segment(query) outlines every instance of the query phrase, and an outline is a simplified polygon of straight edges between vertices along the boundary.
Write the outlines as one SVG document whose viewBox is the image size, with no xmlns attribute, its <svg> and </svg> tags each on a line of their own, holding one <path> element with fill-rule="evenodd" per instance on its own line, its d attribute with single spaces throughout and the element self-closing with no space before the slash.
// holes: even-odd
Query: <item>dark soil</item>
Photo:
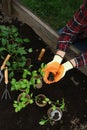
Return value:
<svg viewBox="0 0 87 130">
<path fill-rule="evenodd" d="M 9 91 L 11 95 L 11 100 L 5 100 L 5 99 L 0 101 L 0 130 L 87 130 L 87 77 L 78 70 L 76 69 L 74 69 L 66 73 L 65 77 L 58 82 L 53 84 L 48 85 L 43 82 L 43 86 L 42 88 L 38 90 L 38 89 L 34 91 L 34 95 L 37 95 L 38 93 L 42 93 L 44 94 L 51 99 L 55 101 L 57 99 L 61 100 L 63 98 L 65 99 L 66 107 L 66 109 L 67 111 L 63 113 L 63 115 L 62 120 L 53 126 L 52 126 L 49 124 L 42 126 L 38 123 L 43 116 L 47 114 L 46 112 L 49 106 L 43 107 L 45 108 L 40 108 L 34 104 L 33 105 L 29 105 L 25 108 L 20 111 L 21 112 L 15 113 L 13 106 L 13 101 L 17 99 L 17 95 L 18 96 L 16 92 L 11 92 L 10 89 L 10 85 L 8 85 Z M 41 62 L 42 62 L 47 63 L 52 60 L 53 56 L 53 54 L 50 49 L 48 45 L 44 43 L 40 37 L 36 35 L 34 31 L 28 26 L 27 25 L 17 21 L 18 20 L 12 20 L 11 24 L 13 24 L 18 27 L 18 28 L 20 32 L 23 37 L 27 37 L 30 39 L 30 43 L 25 45 L 26 47 L 30 47 L 29 46 L 33 48 L 34 52 L 28 56 L 32 58 L 32 63 L 37 69 Z M 40 63 L 37 59 L 41 49 L 43 48 L 47 49 L 46 50 L 45 54 Z M 4 84 L 2 83 L 0 87 L 0 99 L 5 88 Z M 9 25 L 9 20 L 6 21 L 6 15 L 1 22 L 0 20 L 1 25 L 2 24 L 6 24 Z M 4 20 L 5 18 L 5 22 Z"/>
</svg>

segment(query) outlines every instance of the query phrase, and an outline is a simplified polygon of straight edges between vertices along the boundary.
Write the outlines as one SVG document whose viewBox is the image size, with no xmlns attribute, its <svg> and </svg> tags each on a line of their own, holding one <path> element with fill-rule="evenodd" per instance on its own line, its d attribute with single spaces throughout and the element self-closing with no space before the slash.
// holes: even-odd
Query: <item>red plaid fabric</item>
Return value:
<svg viewBox="0 0 87 130">
<path fill-rule="evenodd" d="M 76 67 L 79 68 L 79 67 L 87 65 L 87 53 L 83 53 L 78 57 L 74 58 L 76 63 Z"/>
<path fill-rule="evenodd" d="M 87 0 L 84 0 L 83 6 L 82 4 L 80 7 L 76 12 L 73 17 L 67 24 L 63 29 L 63 30 L 58 40 L 58 44 L 57 49 L 61 50 L 66 52 L 66 51 L 69 47 L 74 41 L 74 40 L 78 39 L 82 38 L 80 39 L 87 37 Z M 87 52 L 83 53 L 82 54 L 82 55 L 78 57 L 75 58 L 76 64 L 77 67 L 81 67 L 82 66 L 87 65 Z"/>
</svg>

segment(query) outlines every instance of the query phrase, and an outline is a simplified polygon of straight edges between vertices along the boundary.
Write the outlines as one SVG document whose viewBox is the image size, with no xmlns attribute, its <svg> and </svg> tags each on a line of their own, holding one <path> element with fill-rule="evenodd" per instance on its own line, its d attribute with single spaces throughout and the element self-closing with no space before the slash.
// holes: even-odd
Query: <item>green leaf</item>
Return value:
<svg viewBox="0 0 87 130">
<path fill-rule="evenodd" d="M 25 47 L 22 47 L 18 48 L 17 52 L 21 55 L 27 54 L 27 53 L 24 48 Z"/>
<path fill-rule="evenodd" d="M 11 82 L 11 84 L 15 84 L 16 83 L 16 79 L 14 77 Z"/>
<path fill-rule="evenodd" d="M 7 39 L 2 38 L 1 41 L 2 45 L 5 46 L 7 42 Z"/>
<path fill-rule="evenodd" d="M 31 98 L 29 101 L 30 104 L 33 104 L 33 100 Z"/>
<path fill-rule="evenodd" d="M 18 37 L 14 40 L 18 43 L 23 43 L 23 40 L 19 37 Z"/>
<path fill-rule="evenodd" d="M 33 77 L 37 76 L 37 71 L 35 70 L 33 71 L 32 72 L 32 76 L 35 76 Z"/>
<path fill-rule="evenodd" d="M 29 42 L 31 41 L 27 38 L 24 38 L 23 41 L 28 43 Z"/>
<path fill-rule="evenodd" d="M 29 48 L 28 51 L 30 53 L 34 50 L 31 48 Z"/>
<path fill-rule="evenodd" d="M 46 100 L 48 103 L 49 99 L 50 98 L 45 98 L 45 102 Z"/>
<path fill-rule="evenodd" d="M 19 103 L 15 100 L 14 103 L 15 104 Z"/>
<path fill-rule="evenodd" d="M 33 78 L 32 77 L 30 81 L 32 85 L 35 85 L 35 79 Z"/>
<path fill-rule="evenodd" d="M 14 26 L 13 25 L 11 29 L 12 33 L 15 33 L 19 30 Z"/>
<path fill-rule="evenodd" d="M 0 52 L 2 52 L 6 50 L 5 48 L 1 47 L 0 48 Z"/>
<path fill-rule="evenodd" d="M 38 77 L 37 82 L 37 84 L 41 83 L 41 81 Z"/>
<path fill-rule="evenodd" d="M 9 78 L 11 79 L 14 75 L 14 72 L 12 70 L 9 74 Z"/>
<path fill-rule="evenodd" d="M 41 119 L 41 121 L 39 121 L 40 126 L 41 125 L 45 125 L 48 121 L 47 119 Z"/>
<path fill-rule="evenodd" d="M 56 106 L 54 104 L 52 107 L 53 110 L 56 110 Z"/>
</svg>

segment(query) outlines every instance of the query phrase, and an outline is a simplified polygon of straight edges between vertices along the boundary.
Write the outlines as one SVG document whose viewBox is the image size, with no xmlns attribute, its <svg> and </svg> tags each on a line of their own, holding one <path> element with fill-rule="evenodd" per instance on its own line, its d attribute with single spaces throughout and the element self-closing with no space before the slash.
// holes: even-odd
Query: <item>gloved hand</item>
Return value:
<svg viewBox="0 0 87 130">
<path fill-rule="evenodd" d="M 51 72 L 53 72 L 54 76 L 54 77 L 53 81 L 48 80 L 46 77 L 47 77 L 46 74 L 47 74 L 45 69 L 45 74 L 44 81 L 49 84 L 56 82 L 57 82 L 65 76 L 66 72 L 73 68 L 74 66 L 70 63 L 72 62 L 68 61 L 64 63 L 65 64 L 59 65 L 59 66 L 56 70 L 56 71 L 52 69 Z M 54 74 L 54 72 L 55 72 L 55 73 Z"/>
<path fill-rule="evenodd" d="M 59 77 L 56 75 L 59 75 L 58 72 L 59 67 L 61 62 L 63 58 L 61 56 L 57 55 L 55 55 L 52 61 L 48 63 L 44 69 L 43 68 L 44 75 L 43 79 L 45 83 L 46 82 L 48 84 L 55 82 L 56 82 L 56 77 Z"/>
<path fill-rule="evenodd" d="M 64 68 L 62 76 L 61 75 L 60 79 L 64 77 L 67 71 L 68 71 L 74 68 L 74 65 L 69 61 L 66 62 L 62 64 L 60 69 L 63 67 Z M 62 73 L 62 72 L 61 71 L 61 73 Z"/>
</svg>

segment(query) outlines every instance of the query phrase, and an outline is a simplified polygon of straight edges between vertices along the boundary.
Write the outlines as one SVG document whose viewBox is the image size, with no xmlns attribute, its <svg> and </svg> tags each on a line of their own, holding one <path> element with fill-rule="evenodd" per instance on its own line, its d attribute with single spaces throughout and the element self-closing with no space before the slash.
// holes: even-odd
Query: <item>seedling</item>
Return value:
<svg viewBox="0 0 87 130">
<path fill-rule="evenodd" d="M 50 101 L 50 103 L 51 107 L 49 108 L 47 112 L 47 116 L 43 116 L 43 120 L 42 118 L 39 122 L 40 125 L 44 125 L 48 123 L 51 123 L 49 124 L 54 125 L 57 121 L 61 120 L 62 116 L 62 112 L 65 111 L 65 103 L 63 98 L 61 104 L 58 99 L 56 102 L 54 102 Z"/>
<path fill-rule="evenodd" d="M 33 95 L 34 94 L 27 95 L 24 91 L 23 94 L 22 92 L 20 96 L 19 94 L 20 98 L 19 96 L 17 101 L 16 99 L 13 104 L 14 109 L 15 107 L 15 112 L 19 112 L 20 111 L 24 108 L 29 104 L 33 104 L 33 102 L 34 102 L 32 97 Z"/>
<path fill-rule="evenodd" d="M 39 69 L 38 70 L 38 71 L 42 77 L 44 77 L 44 73 L 43 70 L 46 66 L 46 64 L 42 63 L 41 64 L 41 65 Z"/>
<path fill-rule="evenodd" d="M 36 102 L 37 106 L 42 107 L 46 106 L 48 104 L 46 103 L 51 104 L 51 100 L 48 98 L 43 94 L 37 94 L 39 95 L 35 96 L 35 104 Z"/>
<path fill-rule="evenodd" d="M 40 125 L 45 125 L 49 122 L 51 125 L 51 120 L 45 116 L 43 116 L 43 120 L 42 118 L 39 122 Z"/>
</svg>

